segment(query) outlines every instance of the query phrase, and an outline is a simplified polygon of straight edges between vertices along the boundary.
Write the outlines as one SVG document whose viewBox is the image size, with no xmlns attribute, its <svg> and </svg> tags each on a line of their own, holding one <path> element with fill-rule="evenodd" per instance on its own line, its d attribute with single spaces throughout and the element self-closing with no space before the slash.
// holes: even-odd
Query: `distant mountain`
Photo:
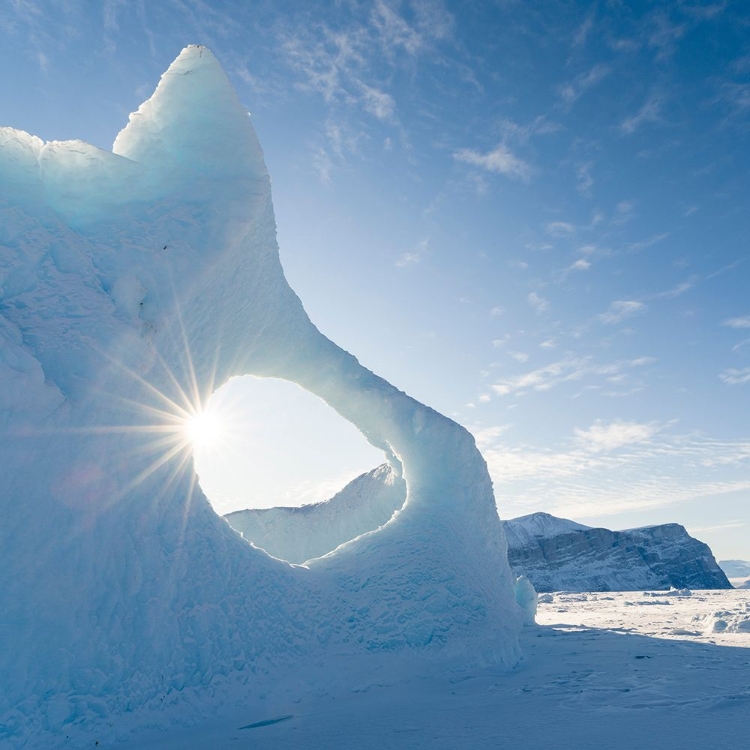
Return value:
<svg viewBox="0 0 750 750">
<path fill-rule="evenodd" d="M 742 560 L 738 560 L 727 560 L 719 561 L 719 565 L 729 578 L 741 578 L 750 577 L 750 562 Z"/>
<path fill-rule="evenodd" d="M 677 588 L 731 588 L 731 584 L 715 560 L 709 547 L 691 536 L 678 523 L 620 531 L 590 527 L 545 513 L 535 513 L 504 522 L 510 564 L 517 575 L 526 575 L 538 591 L 567 590 L 587 591 L 646 590 Z M 225 519 L 247 539 L 274 556 L 296 563 L 324 555 L 343 543 L 385 524 L 404 503 L 406 492 L 405 482 L 384 464 L 352 481 L 330 500 L 297 508 L 249 509 L 228 514 Z"/>
<path fill-rule="evenodd" d="M 684 527 L 675 523 L 618 531 L 588 527 L 544 513 L 537 513 L 504 522 L 509 545 L 508 559 L 515 573 L 526 575 L 538 591 L 571 590 L 580 591 L 651 590 L 675 588 L 716 589 L 732 588 L 730 582 L 715 560 L 709 547 L 688 534 Z"/>
</svg>

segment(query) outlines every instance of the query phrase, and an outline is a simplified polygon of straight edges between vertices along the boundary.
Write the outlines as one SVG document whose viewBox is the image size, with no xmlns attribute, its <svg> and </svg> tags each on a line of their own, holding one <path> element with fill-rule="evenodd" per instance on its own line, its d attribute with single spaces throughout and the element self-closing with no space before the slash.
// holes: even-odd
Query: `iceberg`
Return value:
<svg viewBox="0 0 750 750">
<path fill-rule="evenodd" d="M 128 730 L 123 717 L 170 705 L 184 716 L 220 697 L 223 684 L 257 693 L 304 669 L 330 680 L 347 679 L 334 665 L 346 662 L 353 671 L 408 664 L 513 665 L 517 660 L 521 613 L 516 605 L 505 541 L 485 463 L 468 431 L 379 378 L 316 329 L 284 277 L 278 254 L 270 181 L 253 127 L 216 58 L 203 46 L 186 47 L 106 152 L 80 141 L 48 142 L 9 127 L 0 129 L 0 455 L 2 524 L 0 528 L 0 739 L 10 744 L 95 731 L 119 735 Z M 187 432 L 212 392 L 232 377 L 248 374 L 291 380 L 325 401 L 381 451 L 406 488 L 406 502 L 385 524 L 299 566 L 280 561 L 248 542 L 215 513 L 197 483 Z"/>
</svg>

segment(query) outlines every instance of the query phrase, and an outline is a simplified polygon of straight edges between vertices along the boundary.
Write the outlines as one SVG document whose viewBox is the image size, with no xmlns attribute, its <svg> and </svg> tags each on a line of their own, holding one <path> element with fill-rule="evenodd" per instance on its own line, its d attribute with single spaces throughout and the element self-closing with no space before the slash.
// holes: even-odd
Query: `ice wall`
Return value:
<svg viewBox="0 0 750 750">
<path fill-rule="evenodd" d="M 0 129 L 0 582 L 0 739 L 20 741 L 38 733 L 59 734 L 106 724 L 140 708 L 177 702 L 191 689 L 209 697 L 223 679 L 246 681 L 250 690 L 281 679 L 293 669 L 338 657 L 387 660 L 391 654 L 509 665 L 516 661 L 519 623 L 504 541 L 485 464 L 469 432 L 374 375 L 314 328 L 283 276 L 277 248 L 269 177 L 249 118 L 212 53 L 195 45 L 184 50 L 106 153 L 82 142 L 48 142 L 9 128 Z M 404 474 L 408 501 L 390 523 L 303 567 L 293 567 L 250 545 L 215 515 L 196 483 L 183 423 L 231 375 L 283 377 L 318 395 L 358 428 Z"/>
</svg>

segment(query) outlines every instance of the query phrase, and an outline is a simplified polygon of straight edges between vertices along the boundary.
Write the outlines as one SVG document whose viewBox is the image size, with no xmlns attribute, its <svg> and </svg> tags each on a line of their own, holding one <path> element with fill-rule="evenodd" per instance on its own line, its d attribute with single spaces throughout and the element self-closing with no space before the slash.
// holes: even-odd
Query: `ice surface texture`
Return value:
<svg viewBox="0 0 750 750">
<path fill-rule="evenodd" d="M 36 732 L 66 732 L 141 708 L 178 700 L 190 688 L 211 694 L 222 680 L 239 679 L 259 688 L 305 666 L 361 658 L 363 666 L 407 657 L 511 665 L 517 660 L 520 620 L 487 467 L 468 432 L 376 376 L 315 329 L 284 277 L 278 255 L 270 182 L 252 125 L 216 59 L 203 47 L 185 48 L 107 153 L 82 142 L 50 142 L 7 128 L 0 130 L 0 456 L 3 522 L 0 526 L 0 738 L 27 737 Z M 287 379 L 322 398 L 382 450 L 407 483 L 407 502 L 389 523 L 304 566 L 291 566 L 248 544 L 214 512 L 196 484 L 189 448 L 180 436 L 183 418 L 230 377 L 246 374 Z"/>
</svg>

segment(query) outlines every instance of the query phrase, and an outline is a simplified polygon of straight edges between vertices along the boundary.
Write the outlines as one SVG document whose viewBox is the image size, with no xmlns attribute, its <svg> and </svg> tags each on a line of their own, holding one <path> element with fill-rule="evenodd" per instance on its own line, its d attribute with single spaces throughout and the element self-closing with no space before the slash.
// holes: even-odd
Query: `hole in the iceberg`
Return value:
<svg viewBox="0 0 750 750">
<path fill-rule="evenodd" d="M 276 379 L 245 376 L 233 378 L 213 394 L 203 411 L 185 426 L 191 440 L 199 483 L 218 514 L 223 515 L 244 537 L 279 558 L 298 563 L 326 553 L 349 540 L 382 525 L 405 502 L 405 485 L 387 466 L 371 470 L 384 462 L 383 454 L 368 443 L 359 431 L 321 400 L 293 383 Z"/>
</svg>

